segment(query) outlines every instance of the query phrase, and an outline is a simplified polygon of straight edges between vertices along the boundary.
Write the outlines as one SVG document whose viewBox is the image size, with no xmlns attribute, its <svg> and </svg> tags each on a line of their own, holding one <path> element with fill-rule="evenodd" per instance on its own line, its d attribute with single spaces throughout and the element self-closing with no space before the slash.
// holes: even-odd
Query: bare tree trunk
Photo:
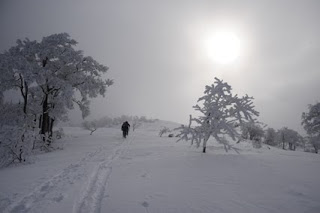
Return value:
<svg viewBox="0 0 320 213">
<path fill-rule="evenodd" d="M 55 119 L 51 118 L 50 119 L 50 126 L 49 131 L 51 137 L 53 134 L 53 128 Z"/>
<path fill-rule="evenodd" d="M 39 126 L 37 127 L 41 128 L 42 126 L 42 115 L 40 115 L 39 122 Z"/>
<path fill-rule="evenodd" d="M 94 132 L 98 129 L 92 129 L 94 130 L 89 130 L 91 131 L 90 135 L 94 134 L 92 133 Z"/>
<path fill-rule="evenodd" d="M 41 134 L 44 135 L 49 132 L 49 127 L 50 121 L 48 111 L 48 94 L 46 94 L 42 105 L 42 117 L 41 130 Z M 44 142 L 45 138 L 43 135 L 43 140 Z"/>
<path fill-rule="evenodd" d="M 203 149 L 203 153 L 206 153 L 206 147 L 204 145 Z"/>
<path fill-rule="evenodd" d="M 203 153 L 206 153 L 206 148 L 207 142 L 209 138 L 207 137 L 208 138 L 204 139 L 203 144 Z"/>
</svg>

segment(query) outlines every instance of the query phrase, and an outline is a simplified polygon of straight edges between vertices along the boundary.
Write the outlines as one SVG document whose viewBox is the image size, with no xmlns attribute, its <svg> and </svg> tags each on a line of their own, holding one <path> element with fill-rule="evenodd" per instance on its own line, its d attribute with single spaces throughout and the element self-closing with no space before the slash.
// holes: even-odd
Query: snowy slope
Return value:
<svg viewBox="0 0 320 213">
<path fill-rule="evenodd" d="M 238 152 L 232 151 L 226 153 L 222 147 L 211 141 L 208 153 L 202 154 L 200 149 L 193 148 L 186 142 L 176 143 L 176 138 L 158 137 L 159 130 L 164 126 L 172 129 L 178 125 L 171 122 L 159 121 L 155 123 L 146 123 L 134 132 L 130 132 L 128 139 L 122 139 L 120 129 L 100 129 L 90 136 L 89 132 L 75 127 L 64 128 L 67 136 L 64 140 L 63 150 L 37 156 L 32 164 L 15 166 L 0 170 L 0 212 L 108 212 L 121 213 L 130 212 L 134 213 L 169 212 L 241 212 L 245 213 L 252 212 L 320 212 L 320 155 L 308 153 L 284 151 L 274 148 L 253 149 L 251 145 L 245 142 L 235 145 Z"/>
</svg>

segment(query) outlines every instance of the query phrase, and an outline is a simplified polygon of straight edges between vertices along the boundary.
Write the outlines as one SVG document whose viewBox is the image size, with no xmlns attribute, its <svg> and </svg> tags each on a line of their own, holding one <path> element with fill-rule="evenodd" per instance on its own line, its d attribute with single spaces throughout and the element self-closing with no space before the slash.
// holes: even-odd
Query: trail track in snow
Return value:
<svg viewBox="0 0 320 213">
<path fill-rule="evenodd" d="M 82 191 L 78 200 L 74 203 L 73 210 L 74 213 L 99 213 L 101 206 L 101 202 L 104 196 L 108 181 L 112 171 L 112 165 L 113 161 L 117 160 L 123 153 L 127 151 L 127 146 L 134 140 L 130 138 L 129 140 L 125 140 L 114 150 L 113 154 L 106 159 L 101 162 L 96 166 L 85 187 Z"/>
<path fill-rule="evenodd" d="M 128 142 L 125 140 L 119 143 L 114 149 L 113 153 L 110 157 L 105 156 L 105 151 L 111 147 L 101 146 L 94 151 L 87 153 L 85 157 L 81 158 L 77 163 L 69 165 L 61 171 L 32 191 L 16 201 L 10 204 L 4 211 L 4 213 L 33 212 L 41 212 L 41 208 L 52 203 L 56 203 L 62 201 L 65 197 L 64 193 L 66 188 L 73 187 L 74 181 L 83 178 L 86 174 L 86 167 L 88 162 L 93 161 L 101 161 L 90 176 L 88 185 L 81 195 L 82 195 L 80 200 L 74 204 L 74 212 L 99 212 L 100 208 L 100 203 L 105 189 L 105 185 L 112 170 L 111 163 L 120 156 L 123 152 L 125 145 L 131 142 L 129 138 Z"/>
</svg>

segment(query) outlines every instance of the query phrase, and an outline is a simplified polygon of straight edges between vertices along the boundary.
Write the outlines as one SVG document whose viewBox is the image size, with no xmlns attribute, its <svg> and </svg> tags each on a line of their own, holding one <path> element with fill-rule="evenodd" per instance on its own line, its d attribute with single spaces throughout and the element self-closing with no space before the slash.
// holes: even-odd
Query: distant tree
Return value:
<svg viewBox="0 0 320 213">
<path fill-rule="evenodd" d="M 136 129 L 143 124 L 142 123 L 141 121 L 140 121 L 138 116 L 134 116 L 136 117 L 133 117 L 132 122 L 131 120 L 132 124 L 131 127 L 132 125 L 132 130 L 135 131 L 135 129 Z"/>
<path fill-rule="evenodd" d="M 99 128 L 103 127 L 103 125 L 98 120 L 94 120 L 92 121 L 84 121 L 82 124 L 82 126 L 85 130 L 89 130 L 90 131 L 90 135 L 91 135 Z"/>
<path fill-rule="evenodd" d="M 198 148 L 202 144 L 204 154 L 206 151 L 206 147 L 208 139 L 211 137 L 215 138 L 218 142 L 223 144 L 227 151 L 230 147 L 225 137 L 225 136 L 229 136 L 234 140 L 242 138 L 237 127 L 241 126 L 245 122 L 255 121 L 253 116 L 258 116 L 259 114 L 254 108 L 252 100 L 254 99 L 247 95 L 240 98 L 236 95 L 232 95 L 231 90 L 232 90 L 231 86 L 215 77 L 215 83 L 210 86 L 206 86 L 203 97 L 199 98 L 198 102 L 203 102 L 202 106 L 197 105 L 192 107 L 201 114 L 198 118 L 193 118 L 190 114 L 189 125 L 187 126 L 181 126 L 180 129 L 179 140 L 191 140 L 191 145 L 195 142 Z M 192 121 L 197 124 L 192 125 Z"/>
<path fill-rule="evenodd" d="M 320 103 L 317 103 L 313 105 L 309 105 L 309 111 L 307 112 L 303 112 L 302 115 L 302 124 L 304 128 L 309 136 L 309 140 L 310 144 L 314 147 L 315 151 L 317 154 L 320 147 Z"/>
<path fill-rule="evenodd" d="M 252 141 L 253 147 L 257 148 L 261 148 L 262 146 L 262 139 L 264 136 L 264 131 L 262 127 L 256 122 L 252 121 L 248 121 L 250 122 L 244 122 L 241 126 L 242 138 L 245 139 Z"/>
<path fill-rule="evenodd" d="M 276 140 L 277 136 L 276 131 L 272 128 L 268 128 L 265 132 L 265 143 L 272 146 L 278 145 L 277 144 Z"/>
<path fill-rule="evenodd" d="M 284 149 L 286 148 L 286 144 L 288 144 L 289 150 L 295 150 L 297 145 L 301 140 L 302 142 L 302 136 L 300 136 L 300 134 L 294 130 L 290 129 L 286 127 L 284 127 L 277 131 L 279 140 L 282 144 L 282 149 Z"/>
<path fill-rule="evenodd" d="M 246 122 L 242 124 L 241 128 L 242 136 L 244 139 L 255 140 L 261 140 L 264 135 L 264 131 L 263 129 L 258 123 L 254 122 Z"/>
<path fill-rule="evenodd" d="M 114 126 L 114 122 L 113 119 L 107 116 L 103 117 L 102 117 L 99 122 L 100 122 L 103 127 L 112 127 Z"/>
</svg>

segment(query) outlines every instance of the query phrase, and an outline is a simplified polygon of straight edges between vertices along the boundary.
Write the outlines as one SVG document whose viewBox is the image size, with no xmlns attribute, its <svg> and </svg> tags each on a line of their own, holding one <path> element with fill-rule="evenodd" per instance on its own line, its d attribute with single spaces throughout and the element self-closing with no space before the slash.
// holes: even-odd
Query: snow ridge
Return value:
<svg viewBox="0 0 320 213">
<path fill-rule="evenodd" d="M 107 183 L 112 171 L 112 165 L 113 161 L 117 159 L 126 151 L 127 147 L 132 141 L 133 139 L 127 141 L 126 140 L 118 146 L 110 157 L 100 163 L 95 167 L 94 171 L 90 177 L 87 184 L 84 188 L 78 200 L 74 204 L 73 209 L 73 213 L 100 213 L 101 202 L 103 198 Z"/>
</svg>

